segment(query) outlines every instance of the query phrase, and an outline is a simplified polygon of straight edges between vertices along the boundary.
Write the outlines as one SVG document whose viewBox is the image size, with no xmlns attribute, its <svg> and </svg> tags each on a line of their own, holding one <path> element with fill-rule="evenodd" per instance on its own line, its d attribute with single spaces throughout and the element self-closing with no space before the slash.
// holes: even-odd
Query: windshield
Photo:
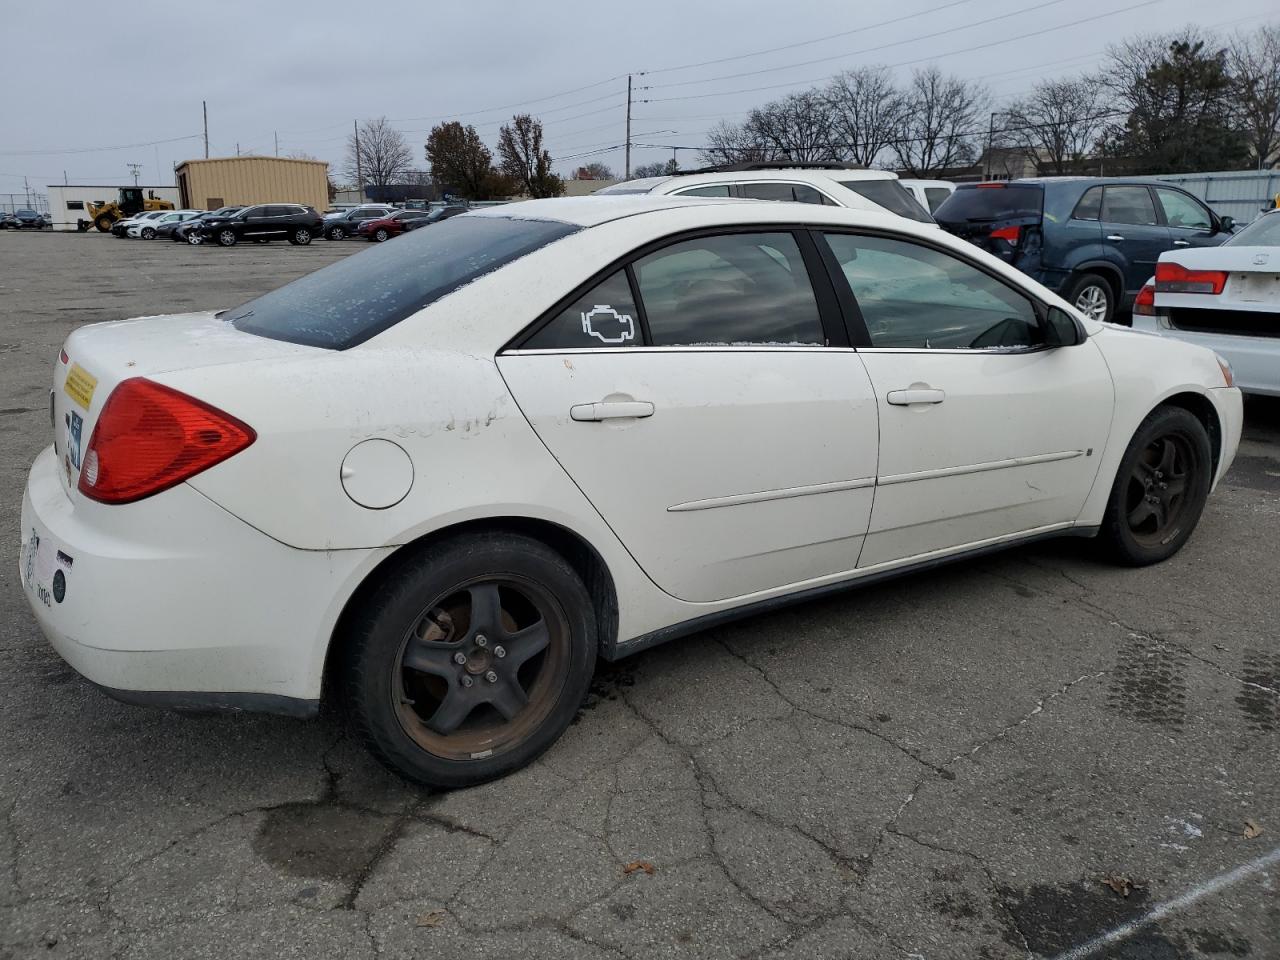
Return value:
<svg viewBox="0 0 1280 960">
<path fill-rule="evenodd" d="M 844 187 L 894 213 L 912 220 L 932 223 L 933 219 L 907 190 L 896 180 L 881 179 L 877 180 L 859 180 L 837 181 Z"/>
<path fill-rule="evenodd" d="M 1280 246 L 1280 212 L 1272 212 L 1263 214 L 1226 241 L 1223 245 L 1246 246 Z"/>
<path fill-rule="evenodd" d="M 1039 219 L 1042 214 L 1044 191 L 1039 185 L 1026 184 L 961 186 L 939 205 L 934 214 L 936 220 L 945 223 L 959 223 L 973 221 L 987 222 L 1014 219 Z"/>
<path fill-rule="evenodd" d="M 490 217 L 453 217 L 430 231 L 411 231 L 394 244 L 378 245 L 301 278 L 222 314 L 238 329 L 269 338 L 337 350 L 350 348 L 385 330 L 460 287 L 579 229 L 563 222 Z"/>
</svg>

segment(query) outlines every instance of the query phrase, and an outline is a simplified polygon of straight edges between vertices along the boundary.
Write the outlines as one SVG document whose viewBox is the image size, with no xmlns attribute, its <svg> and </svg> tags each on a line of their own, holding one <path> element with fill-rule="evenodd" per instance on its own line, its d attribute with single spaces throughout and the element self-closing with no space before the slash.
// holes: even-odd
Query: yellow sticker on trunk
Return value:
<svg viewBox="0 0 1280 960">
<path fill-rule="evenodd" d="M 66 394 L 87 411 L 90 406 L 97 382 L 96 378 L 91 375 L 78 364 L 73 364 L 68 373 L 64 385 Z"/>
</svg>

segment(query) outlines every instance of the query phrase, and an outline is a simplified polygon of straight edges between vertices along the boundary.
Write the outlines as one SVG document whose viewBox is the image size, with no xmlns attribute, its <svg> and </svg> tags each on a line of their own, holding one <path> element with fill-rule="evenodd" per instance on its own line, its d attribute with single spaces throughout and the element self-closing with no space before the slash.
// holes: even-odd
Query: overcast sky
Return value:
<svg viewBox="0 0 1280 960">
<path fill-rule="evenodd" d="M 127 162 L 141 163 L 143 184 L 171 184 L 174 163 L 202 155 L 201 99 L 208 101 L 210 155 L 268 154 L 304 151 L 334 164 L 338 176 L 352 122 L 386 115 L 404 132 L 424 169 L 423 142 L 432 124 L 451 118 L 473 123 L 492 148 L 500 124 L 518 110 L 541 116 L 558 172 L 566 174 L 588 160 L 601 160 L 621 173 L 625 119 L 626 73 L 634 73 L 633 139 L 639 143 L 697 147 L 718 119 L 740 120 L 750 108 L 853 66 L 887 63 L 903 78 L 924 63 L 988 83 L 998 108 L 1040 78 L 1076 73 L 1100 62 L 1108 44 L 1133 34 L 1167 30 L 1186 24 L 1245 30 L 1280 15 L 1273 0 L 1023 0 L 1010 4 L 976 0 L 737 0 L 730 2 L 647 0 L 643 3 L 409 2 L 390 0 L 364 4 L 323 0 L 219 0 L 198 4 L 157 0 L 26 2 L 4 4 L 5 52 L 0 103 L 0 195 L 63 181 L 111 185 L 131 182 Z M 634 149 L 632 164 L 669 158 L 670 147 Z M 697 155 L 680 151 L 686 166 Z"/>
</svg>

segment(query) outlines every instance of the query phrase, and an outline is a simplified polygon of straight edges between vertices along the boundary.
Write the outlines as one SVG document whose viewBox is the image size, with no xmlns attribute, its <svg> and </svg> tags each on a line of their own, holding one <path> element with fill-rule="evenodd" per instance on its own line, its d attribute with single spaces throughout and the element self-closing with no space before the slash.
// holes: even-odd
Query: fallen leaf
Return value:
<svg viewBox="0 0 1280 960">
<path fill-rule="evenodd" d="M 416 920 L 416 926 L 427 928 L 435 928 L 440 926 L 445 922 L 447 915 L 445 911 L 441 910 L 434 910 L 421 915 Z"/>
<path fill-rule="evenodd" d="M 649 861 L 637 860 L 626 864 L 623 868 L 624 875 L 629 875 L 641 871 L 648 875 L 654 875 L 656 867 Z"/>
<path fill-rule="evenodd" d="M 1253 820 L 1246 820 L 1243 835 L 1244 839 L 1252 839 L 1256 838 L 1262 834 L 1263 828 Z"/>
<path fill-rule="evenodd" d="M 1139 888 L 1130 877 L 1123 875 L 1106 874 L 1100 882 L 1107 886 L 1117 894 L 1124 898 L 1128 898 L 1133 890 Z"/>
</svg>

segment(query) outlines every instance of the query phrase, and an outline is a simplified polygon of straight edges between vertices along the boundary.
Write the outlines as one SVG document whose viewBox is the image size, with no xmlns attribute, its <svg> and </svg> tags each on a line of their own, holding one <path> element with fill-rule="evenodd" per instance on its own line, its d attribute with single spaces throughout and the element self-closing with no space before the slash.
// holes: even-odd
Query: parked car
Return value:
<svg viewBox="0 0 1280 960">
<path fill-rule="evenodd" d="M 136 221 L 126 229 L 126 236 L 130 238 L 153 239 L 161 235 L 161 231 L 167 228 L 171 230 L 181 223 L 194 218 L 202 212 L 198 210 L 177 210 L 161 212 L 159 216 L 143 221 Z"/>
<path fill-rule="evenodd" d="M 593 196 L 612 196 L 640 194 L 736 198 L 787 201 L 839 206 L 868 210 L 885 210 L 913 220 L 932 223 L 932 217 L 901 184 L 895 173 L 835 163 L 750 162 L 690 173 L 625 181 L 596 191 Z"/>
<path fill-rule="evenodd" d="M 149 223 L 157 219 L 169 210 L 154 210 L 140 213 L 133 216 L 115 221 L 111 226 L 110 231 L 112 235 L 118 238 L 126 238 L 129 228 L 140 223 Z"/>
<path fill-rule="evenodd" d="M 167 235 L 175 242 L 186 242 L 193 245 L 198 245 L 203 242 L 203 236 L 199 229 L 200 225 L 207 220 L 230 217 L 244 208 L 240 205 L 230 205 L 221 207 L 216 210 L 198 214 L 194 217 L 176 224 L 166 231 L 162 229 L 157 231 L 159 236 Z"/>
<path fill-rule="evenodd" d="M 934 214 L 942 228 L 971 242 L 1035 278 L 1096 320 L 1111 321 L 1119 310 L 1128 307 L 1154 269 L 1158 257 L 1169 249 L 1218 245 L 1229 236 L 1234 226 L 1232 218 L 1218 216 L 1194 196 L 1169 184 L 1148 180 L 1069 177 L 961 184 Z"/>
<path fill-rule="evenodd" d="M 467 206 L 438 207 L 430 210 L 403 210 L 397 211 L 384 218 L 364 221 L 358 228 L 359 234 L 372 241 L 382 242 L 394 236 L 467 212 Z"/>
<path fill-rule="evenodd" d="M 361 224 L 369 220 L 385 218 L 395 212 L 393 207 L 382 205 L 364 205 L 324 217 L 323 234 L 328 240 L 340 240 L 357 235 Z"/>
<path fill-rule="evenodd" d="M 1134 305 L 1133 327 L 1210 348 L 1230 362 L 1237 386 L 1246 393 L 1280 396 L 1280 210 L 1264 213 L 1217 248 L 1183 249 L 1162 253 L 1153 276 Z"/>
<path fill-rule="evenodd" d="M 44 215 L 34 210 L 24 208 L 16 210 L 5 218 L 5 226 L 14 229 L 42 229 L 49 224 Z"/>
<path fill-rule="evenodd" d="M 117 697 L 147 704 L 315 714 L 322 688 L 339 691 L 364 742 L 391 769 L 434 788 L 466 786 L 514 771 L 545 751 L 575 718 L 599 655 L 611 660 L 739 615 L 1052 535 L 1095 536 L 1123 564 L 1150 564 L 1174 555 L 1192 534 L 1210 491 L 1232 464 L 1242 427 L 1241 398 L 1211 350 L 1096 322 L 1000 260 L 923 222 L 835 206 L 701 201 L 676 196 L 532 200 L 471 213 L 410 234 L 373 257 L 350 257 L 228 310 L 82 326 L 66 340 L 52 380 L 54 443 L 34 460 L 21 510 L 21 584 L 43 632 L 69 664 Z M 189 615 L 219 599 L 218 616 Z"/>
<path fill-rule="evenodd" d="M 909 191 L 919 204 L 932 214 L 956 189 L 956 185 L 948 181 L 920 179 L 899 179 L 902 186 Z"/>
<path fill-rule="evenodd" d="M 305 245 L 321 235 L 323 220 L 313 207 L 297 204 L 261 204 L 246 207 L 231 215 L 212 217 L 198 222 L 198 231 L 202 241 L 212 241 L 222 246 L 232 246 L 242 240 L 265 242 L 275 239 L 287 239 L 292 245 Z"/>
<path fill-rule="evenodd" d="M 21 229 L 21 223 L 13 212 L 0 212 L 0 229 Z"/>
</svg>

